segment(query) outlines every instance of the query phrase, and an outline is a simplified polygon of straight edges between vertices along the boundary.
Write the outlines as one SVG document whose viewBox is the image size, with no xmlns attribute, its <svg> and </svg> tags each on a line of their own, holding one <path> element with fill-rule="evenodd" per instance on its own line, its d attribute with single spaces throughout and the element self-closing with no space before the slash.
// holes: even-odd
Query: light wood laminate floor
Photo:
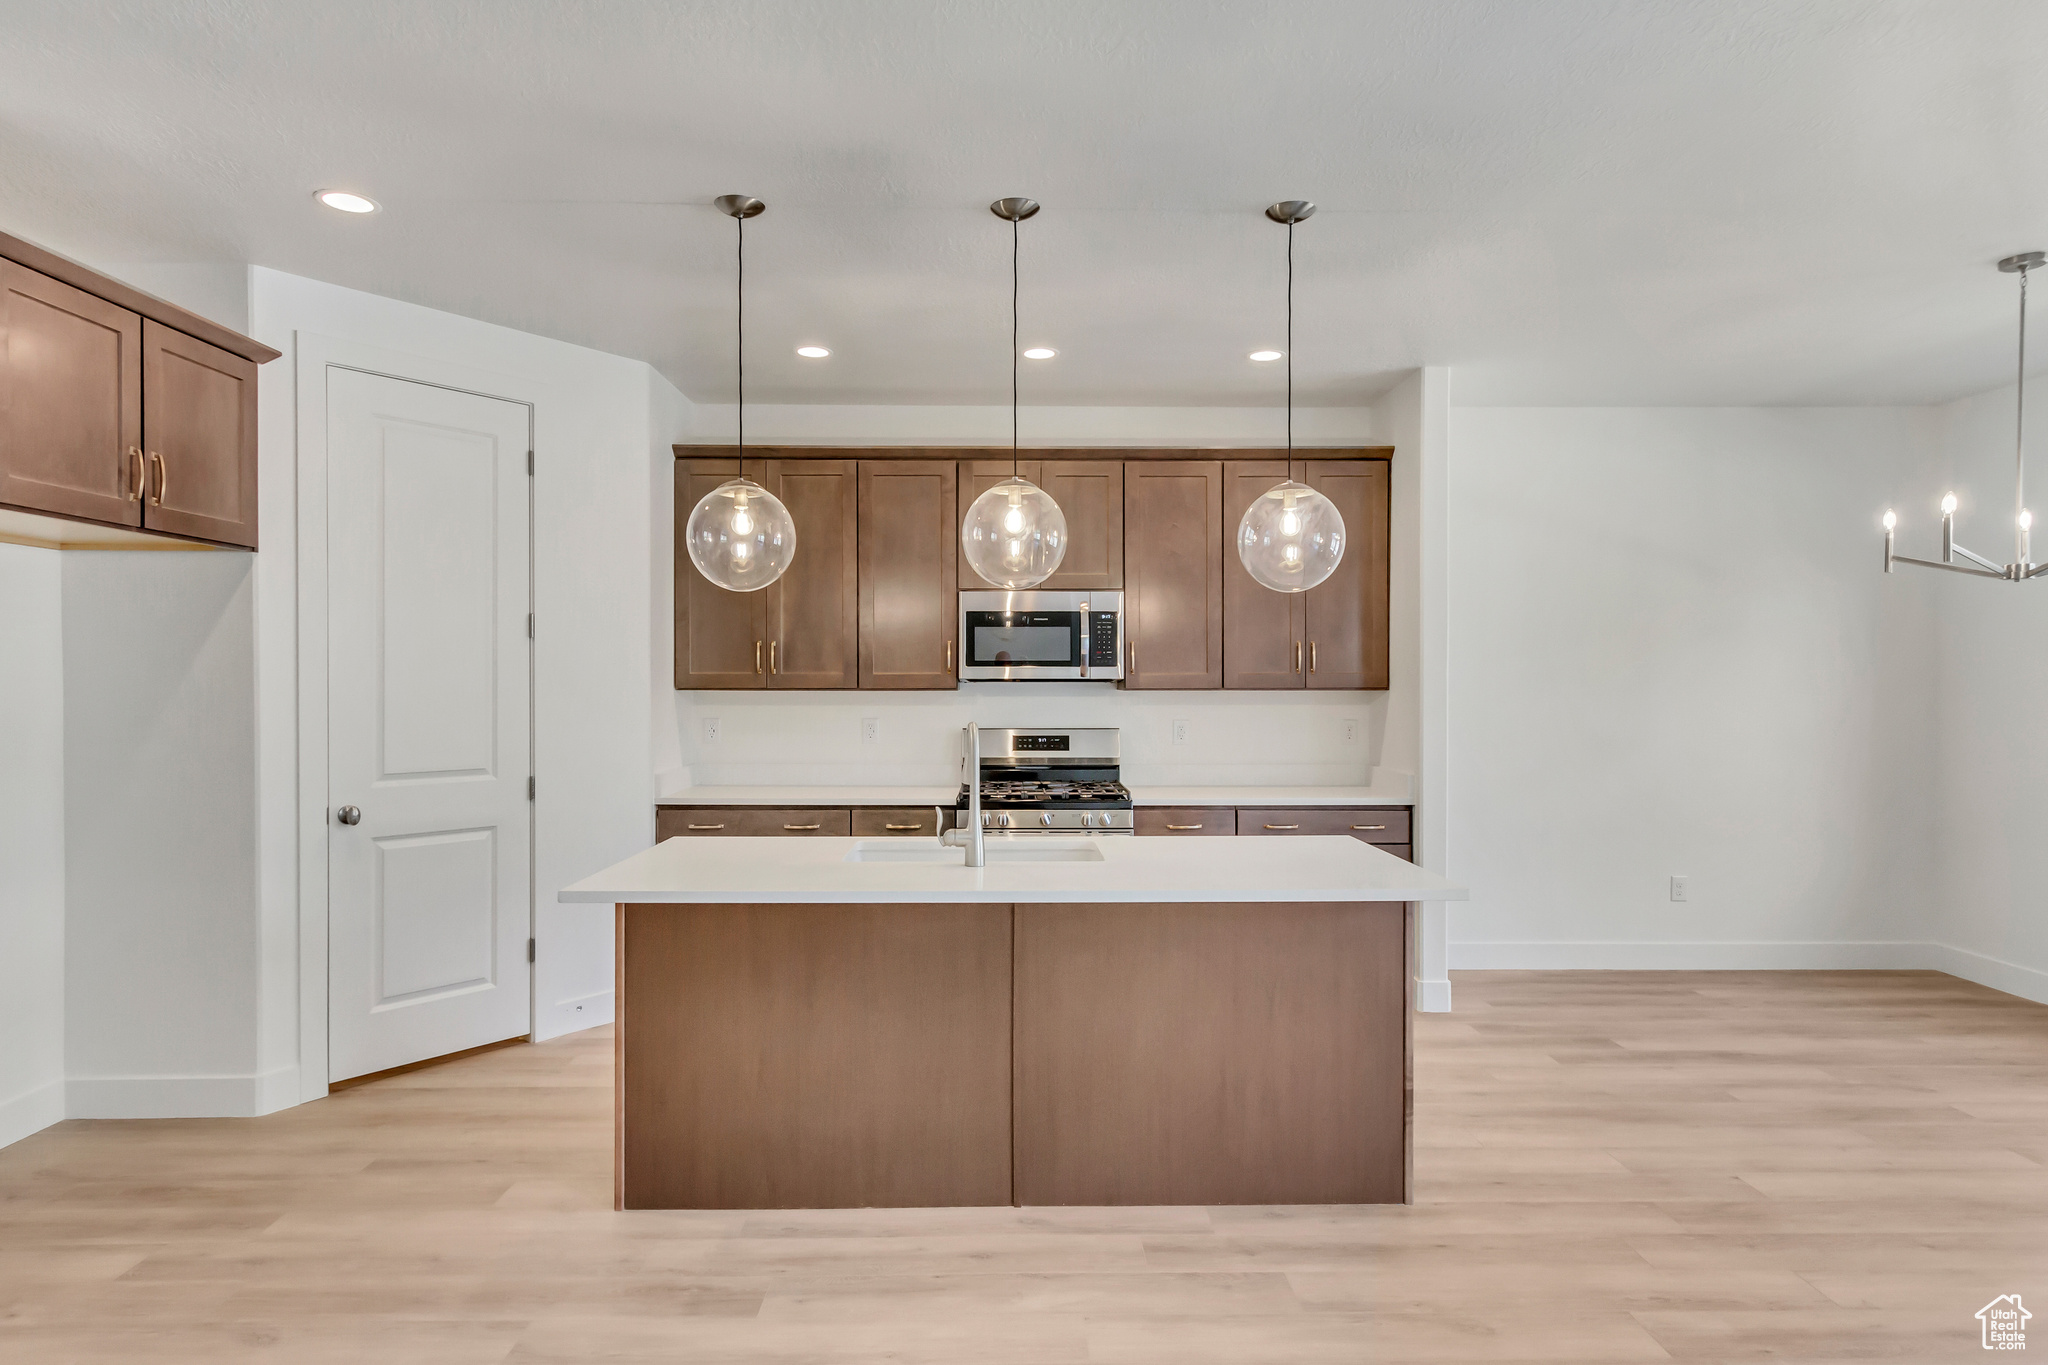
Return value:
<svg viewBox="0 0 2048 1365">
<path fill-rule="evenodd" d="M 64 1123 L 0 1152 L 0 1362 L 63 1362 L 598 1362 L 1217 1362 L 1958 1361 L 1984 1359 L 1973 1314 L 1997 1294 L 2020 1293 L 2037 1316 L 2035 1351 L 2048 1350 L 2048 1010 L 1941 975 L 1913 973 L 1481 973 L 1457 978 L 1457 1013 L 1417 1020 L 1418 1205 L 1403 1207 L 920 1210 L 756 1213 L 611 1212 L 611 1068 L 608 1030 L 488 1054 L 366 1085 L 265 1119 Z"/>
</svg>

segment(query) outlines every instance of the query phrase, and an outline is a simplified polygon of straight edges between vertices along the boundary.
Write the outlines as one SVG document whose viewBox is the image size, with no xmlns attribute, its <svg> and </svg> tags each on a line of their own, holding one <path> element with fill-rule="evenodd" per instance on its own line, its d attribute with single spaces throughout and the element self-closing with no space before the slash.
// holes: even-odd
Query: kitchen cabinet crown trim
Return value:
<svg viewBox="0 0 2048 1365">
<path fill-rule="evenodd" d="M 754 446 L 746 447 L 747 459 L 830 459 L 957 460 L 1010 459 L 1010 446 Z M 1019 454 L 1032 460 L 1108 460 L 1131 461 L 1211 459 L 1254 460 L 1287 458 L 1286 448 L 1218 446 L 1136 447 L 1058 447 L 1021 447 Z M 1352 460 L 1392 460 L 1396 451 L 1394 446 L 1308 447 L 1297 445 L 1292 452 L 1295 461 Z M 678 459 L 734 459 L 739 449 L 731 444 L 677 444 L 671 448 Z"/>
<path fill-rule="evenodd" d="M 123 283 L 78 262 L 8 234 L 0 232 L 0 257 L 51 277 L 104 300 L 259 364 L 278 358 L 282 352 L 170 302 Z"/>
</svg>

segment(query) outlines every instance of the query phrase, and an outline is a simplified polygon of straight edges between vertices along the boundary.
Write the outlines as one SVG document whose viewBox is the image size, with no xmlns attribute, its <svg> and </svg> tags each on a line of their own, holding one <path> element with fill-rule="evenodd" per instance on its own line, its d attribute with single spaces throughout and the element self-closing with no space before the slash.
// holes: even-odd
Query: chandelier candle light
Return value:
<svg viewBox="0 0 2048 1365">
<path fill-rule="evenodd" d="M 1328 579 L 1341 561 L 1346 533 L 1341 513 L 1329 499 L 1315 489 L 1294 480 L 1292 470 L 1292 411 L 1293 227 L 1313 214 L 1316 206 L 1309 201 L 1282 201 L 1265 209 L 1266 217 L 1287 227 L 1287 334 L 1285 355 L 1287 371 L 1287 478 L 1254 500 L 1239 523 L 1237 545 L 1241 563 L 1255 581 L 1272 590 L 1289 593 L 1305 592 Z"/>
<path fill-rule="evenodd" d="M 796 550 L 796 531 L 789 511 L 777 497 L 744 475 L 744 222 L 764 211 L 765 203 L 749 196 L 725 195 L 714 201 L 717 208 L 736 219 L 739 231 L 736 326 L 738 440 L 736 448 L 739 471 L 735 478 L 718 486 L 697 503 L 686 522 L 685 541 L 693 565 L 715 586 L 738 592 L 756 591 L 775 583 L 789 567 Z"/>
<path fill-rule="evenodd" d="M 1032 588 L 1055 573 L 1066 550 L 1067 530 L 1064 514 L 1051 496 L 1018 474 L 1018 273 L 1019 223 L 1039 212 L 1039 203 L 1025 197 L 1008 197 L 991 203 L 991 212 L 1013 225 L 1012 284 L 1012 476 L 979 495 L 970 506 L 962 524 L 963 555 L 976 574 L 995 587 L 1012 590 Z"/>
<path fill-rule="evenodd" d="M 2031 513 L 2025 505 L 2024 476 L 2024 427 L 2026 315 L 2028 272 L 2048 262 L 2043 252 L 2033 251 L 2007 257 L 1998 263 L 1999 271 L 2020 275 L 2017 393 L 2015 436 L 2015 560 L 2003 567 L 1955 542 L 1954 517 L 1959 502 L 1952 491 L 1940 503 L 1942 514 L 1941 560 L 1924 560 L 1894 553 L 1894 535 L 1898 520 L 1894 510 L 1884 512 L 1884 572 L 1891 573 L 1896 562 L 2021 583 L 2048 572 L 2048 564 L 2036 566 L 2031 563 Z M 1957 563 L 1958 555 L 1969 563 Z"/>
</svg>

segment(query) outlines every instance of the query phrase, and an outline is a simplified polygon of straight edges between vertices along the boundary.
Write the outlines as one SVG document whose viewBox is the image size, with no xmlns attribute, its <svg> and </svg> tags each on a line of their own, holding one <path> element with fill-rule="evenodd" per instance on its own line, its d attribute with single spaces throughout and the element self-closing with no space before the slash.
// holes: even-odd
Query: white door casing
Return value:
<svg viewBox="0 0 2048 1365">
<path fill-rule="evenodd" d="M 532 1026 L 528 938 L 531 932 L 530 511 L 528 468 L 531 414 L 525 404 L 333 366 L 327 378 L 329 1078 L 345 1079 L 527 1034 Z M 359 824 L 339 822 L 344 807 L 360 810 Z"/>
</svg>

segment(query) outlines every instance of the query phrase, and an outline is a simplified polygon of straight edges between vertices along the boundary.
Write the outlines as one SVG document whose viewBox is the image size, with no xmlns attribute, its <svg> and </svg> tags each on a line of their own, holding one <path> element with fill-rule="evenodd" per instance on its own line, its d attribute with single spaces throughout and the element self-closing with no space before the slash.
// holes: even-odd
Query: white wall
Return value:
<svg viewBox="0 0 2048 1365">
<path fill-rule="evenodd" d="M 134 553 L 70 551 L 63 556 L 67 862 L 66 1045 L 70 1117 L 176 1116 L 262 1112 L 256 1053 L 257 1023 L 253 556 L 239 552 Z"/>
<path fill-rule="evenodd" d="M 1915 966 L 1936 879 L 1932 771 L 1936 678 L 1927 581 L 1882 573 L 1877 518 L 1897 487 L 1921 476 L 1940 433 L 1930 409 L 1529 410 L 1454 408 L 1450 418 L 1450 875 L 1471 884 L 1472 902 L 1452 909 L 1452 967 Z M 1690 901 L 1670 903 L 1667 877 L 1689 875 Z"/>
<path fill-rule="evenodd" d="M 2048 1001 L 2048 820 L 2043 780 L 2048 761 L 2048 581 L 2012 584 L 1906 568 L 1894 575 L 1922 580 L 1932 603 L 1940 669 L 1936 779 L 1930 791 L 1942 854 L 1939 894 L 1930 901 L 1931 937 L 1940 947 L 1936 966 L 2032 999 Z M 2012 559 L 2014 388 L 2007 387 L 1944 408 L 1942 452 L 1897 478 L 1886 494 L 1901 516 L 1899 551 L 1926 558 L 1937 556 L 1938 500 L 1951 487 L 1959 494 L 1957 541 L 2001 564 Z M 2030 472 L 2033 507 L 2048 507 L 2048 468 L 2036 440 Z M 2028 384 L 2036 422 L 2048 397 L 2048 382 Z M 2035 559 L 2048 558 L 2048 529 L 2036 536 Z"/>
<path fill-rule="evenodd" d="M 0 543 L 0 1147 L 65 1117 L 64 986 L 65 824 L 63 736 L 64 719 L 61 552 Z"/>
</svg>

